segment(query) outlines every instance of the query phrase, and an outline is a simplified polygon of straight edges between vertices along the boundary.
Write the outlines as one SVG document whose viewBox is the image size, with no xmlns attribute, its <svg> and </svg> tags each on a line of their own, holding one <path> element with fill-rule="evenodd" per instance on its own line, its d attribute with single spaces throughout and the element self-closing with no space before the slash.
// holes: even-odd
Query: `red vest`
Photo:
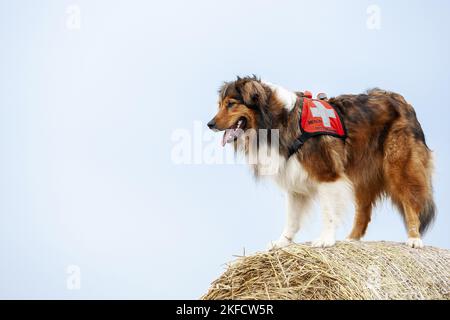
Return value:
<svg viewBox="0 0 450 320">
<path fill-rule="evenodd" d="M 297 99 L 303 99 L 303 104 L 301 109 L 300 122 L 301 134 L 288 149 L 288 155 L 289 157 L 298 151 L 301 147 L 309 138 L 320 135 L 329 135 L 340 138 L 344 140 L 347 136 L 345 127 L 340 115 L 335 108 L 334 108 L 327 102 L 323 99 L 312 99 L 311 93 L 307 91 L 304 96 Z"/>
<path fill-rule="evenodd" d="M 345 129 L 339 114 L 329 103 L 324 100 L 318 100 L 307 98 L 303 98 L 303 104 L 300 121 L 302 132 L 312 136 L 320 134 L 325 134 L 343 138 L 346 136 Z"/>
</svg>

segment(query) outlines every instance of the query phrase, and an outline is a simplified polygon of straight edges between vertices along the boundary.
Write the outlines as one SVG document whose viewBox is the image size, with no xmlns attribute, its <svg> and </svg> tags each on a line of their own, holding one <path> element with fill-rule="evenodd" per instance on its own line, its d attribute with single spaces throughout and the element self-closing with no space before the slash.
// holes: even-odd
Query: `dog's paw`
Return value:
<svg viewBox="0 0 450 320">
<path fill-rule="evenodd" d="M 278 249 L 286 247 L 292 244 L 293 242 L 287 238 L 283 236 L 276 241 L 271 241 L 273 242 L 269 243 L 268 248 L 269 251 Z"/>
<path fill-rule="evenodd" d="M 332 237 L 321 237 L 312 242 L 312 247 L 322 248 L 334 246 L 336 242 L 334 238 Z"/>
<path fill-rule="evenodd" d="M 406 244 L 412 248 L 423 248 L 424 246 L 422 240 L 419 238 L 409 238 Z"/>
</svg>

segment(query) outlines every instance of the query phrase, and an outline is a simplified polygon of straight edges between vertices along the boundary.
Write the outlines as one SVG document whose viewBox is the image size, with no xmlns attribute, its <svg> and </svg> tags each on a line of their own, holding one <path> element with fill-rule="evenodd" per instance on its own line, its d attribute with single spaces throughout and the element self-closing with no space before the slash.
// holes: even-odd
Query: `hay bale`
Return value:
<svg viewBox="0 0 450 320">
<path fill-rule="evenodd" d="M 381 242 L 340 242 L 334 247 L 321 249 L 312 247 L 307 244 L 297 244 L 276 251 L 259 253 L 246 257 L 241 257 L 229 264 L 227 270 L 214 282 L 202 299 L 281 299 L 285 300 L 296 299 L 450 299 L 450 251 L 431 247 L 418 250 L 399 243 Z"/>
</svg>

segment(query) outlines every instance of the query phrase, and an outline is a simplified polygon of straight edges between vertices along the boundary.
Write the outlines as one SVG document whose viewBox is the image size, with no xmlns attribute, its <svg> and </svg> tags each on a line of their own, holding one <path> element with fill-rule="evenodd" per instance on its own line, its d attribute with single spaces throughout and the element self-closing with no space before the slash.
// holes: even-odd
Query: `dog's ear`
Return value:
<svg viewBox="0 0 450 320">
<path fill-rule="evenodd" d="M 259 127 L 262 128 L 268 129 L 272 128 L 272 121 L 271 117 L 269 113 L 269 107 L 268 107 L 270 95 L 263 86 L 260 81 L 256 80 L 251 80 L 246 82 L 242 85 L 241 92 L 242 98 L 244 103 L 250 108 L 257 110 L 259 117 Z"/>
<path fill-rule="evenodd" d="M 263 86 L 259 81 L 252 80 L 244 83 L 240 91 L 242 97 L 245 104 L 251 107 L 261 107 L 266 105 L 268 101 L 268 96 Z"/>
</svg>

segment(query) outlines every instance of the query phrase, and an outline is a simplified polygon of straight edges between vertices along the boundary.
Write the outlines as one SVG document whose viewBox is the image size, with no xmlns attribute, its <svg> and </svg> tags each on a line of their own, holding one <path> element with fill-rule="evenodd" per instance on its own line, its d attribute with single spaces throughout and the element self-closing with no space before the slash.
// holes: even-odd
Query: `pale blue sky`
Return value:
<svg viewBox="0 0 450 320">
<path fill-rule="evenodd" d="M 277 238 L 284 222 L 284 196 L 271 182 L 255 184 L 247 168 L 241 165 L 176 165 L 171 161 L 172 133 L 177 129 L 193 130 L 194 121 L 208 122 L 216 109 L 216 91 L 222 81 L 252 73 L 294 90 L 324 91 L 331 95 L 359 92 L 376 86 L 400 92 L 414 105 L 436 159 L 435 198 L 439 211 L 437 221 L 425 238 L 426 244 L 449 248 L 450 133 L 450 1 L 236 1 L 26 1 L 0 0 L 0 298 L 198 298 L 221 272 L 233 254 L 263 250 L 269 241 Z M 407 237 L 399 217 L 387 203 L 377 210 L 366 239 L 403 241 Z M 81 270 L 81 290 L 66 290 L 67 265 L 78 265 Z M 374 4 L 381 8 L 381 30 L 371 30 L 366 27 L 367 7 Z M 67 6 L 77 4 L 81 11 L 81 29 L 67 29 Z M 298 241 L 310 240 L 319 234 L 317 211 L 314 219 L 298 237 Z M 341 238 L 350 230 L 351 214 L 339 234 Z"/>
</svg>

